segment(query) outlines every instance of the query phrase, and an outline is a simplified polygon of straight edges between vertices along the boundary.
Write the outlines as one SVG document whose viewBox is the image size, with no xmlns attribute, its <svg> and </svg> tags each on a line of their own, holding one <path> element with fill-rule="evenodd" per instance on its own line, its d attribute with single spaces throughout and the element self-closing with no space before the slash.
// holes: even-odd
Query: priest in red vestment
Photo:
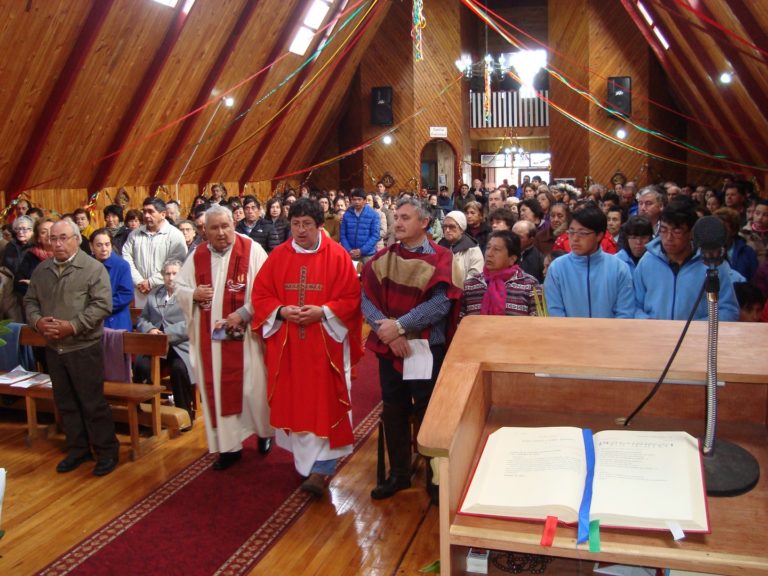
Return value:
<svg viewBox="0 0 768 576">
<path fill-rule="evenodd" d="M 271 425 L 275 428 L 277 445 L 292 451 L 297 472 L 307 477 L 301 489 L 316 495 L 324 494 L 326 479 L 335 472 L 337 459 L 352 452 L 353 441 L 350 398 L 350 369 L 362 357 L 360 298 L 360 284 L 351 258 L 340 245 L 322 233 L 323 211 L 316 201 L 303 198 L 292 204 L 289 213 L 292 239 L 275 248 L 256 277 L 252 293 L 254 314 L 252 324 L 253 330 L 261 330 L 266 343 L 266 361 Z"/>
</svg>

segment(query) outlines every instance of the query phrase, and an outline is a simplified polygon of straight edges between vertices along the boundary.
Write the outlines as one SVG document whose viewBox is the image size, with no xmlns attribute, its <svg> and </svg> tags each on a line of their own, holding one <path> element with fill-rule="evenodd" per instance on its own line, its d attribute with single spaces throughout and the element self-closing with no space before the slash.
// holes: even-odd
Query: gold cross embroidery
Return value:
<svg viewBox="0 0 768 576">
<path fill-rule="evenodd" d="M 300 266 L 300 275 L 298 283 L 286 283 L 284 286 L 285 290 L 294 290 L 298 292 L 298 306 L 303 307 L 305 303 L 306 291 L 322 291 L 322 284 L 307 284 L 307 266 Z M 299 326 L 299 334 L 301 339 L 304 339 L 305 335 L 305 326 Z"/>
</svg>

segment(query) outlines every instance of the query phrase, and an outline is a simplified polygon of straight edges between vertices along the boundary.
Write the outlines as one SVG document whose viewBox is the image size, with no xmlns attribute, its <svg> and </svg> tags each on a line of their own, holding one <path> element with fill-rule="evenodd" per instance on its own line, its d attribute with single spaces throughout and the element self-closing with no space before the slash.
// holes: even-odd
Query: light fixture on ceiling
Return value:
<svg viewBox="0 0 768 576">
<path fill-rule="evenodd" d="M 719 80 L 721 84 L 730 84 L 733 80 L 733 75 L 729 72 L 724 72 L 719 76 Z"/>
<path fill-rule="evenodd" d="M 627 135 L 627 131 L 623 128 L 619 128 L 616 132 L 616 137 L 621 140 L 622 140 L 626 139 Z"/>
<path fill-rule="evenodd" d="M 382 142 L 386 145 L 390 145 L 393 141 L 393 139 L 391 135 L 387 134 L 382 138 Z"/>
<path fill-rule="evenodd" d="M 234 105 L 235 101 L 233 97 L 228 96 L 223 99 L 223 101 L 225 106 L 231 109 Z"/>
<path fill-rule="evenodd" d="M 473 65 L 471 57 L 467 54 L 463 54 L 460 58 L 455 61 L 455 64 L 458 70 L 463 74 L 469 78 L 472 74 L 472 65 Z"/>
</svg>

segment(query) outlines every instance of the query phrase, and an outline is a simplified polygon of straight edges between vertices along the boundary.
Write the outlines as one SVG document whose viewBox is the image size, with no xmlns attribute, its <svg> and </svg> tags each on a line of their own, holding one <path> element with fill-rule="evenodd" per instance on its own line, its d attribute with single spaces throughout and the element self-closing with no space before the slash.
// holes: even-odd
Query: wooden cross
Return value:
<svg viewBox="0 0 768 576">
<path fill-rule="evenodd" d="M 300 266 L 300 275 L 298 283 L 286 283 L 284 286 L 285 290 L 293 290 L 298 291 L 298 301 L 297 305 L 300 307 L 304 306 L 306 293 L 308 291 L 321 291 L 323 287 L 322 284 L 307 284 L 307 266 Z M 299 330 L 300 340 L 305 338 L 305 326 L 299 326 Z"/>
</svg>

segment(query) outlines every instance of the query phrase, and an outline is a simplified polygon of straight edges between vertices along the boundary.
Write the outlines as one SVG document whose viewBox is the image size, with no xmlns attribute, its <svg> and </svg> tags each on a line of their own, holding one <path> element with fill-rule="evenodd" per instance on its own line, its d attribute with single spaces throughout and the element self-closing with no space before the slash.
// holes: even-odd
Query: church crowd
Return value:
<svg viewBox="0 0 768 576">
<path fill-rule="evenodd" d="M 457 187 L 392 194 L 380 181 L 374 191 L 289 189 L 262 203 L 252 195 L 228 197 L 224 185 L 213 185 L 210 196 L 197 196 L 186 214 L 177 202 L 147 197 L 138 211 L 112 204 L 102 209 L 105 226 L 97 228 L 91 212 L 81 208 L 57 218 L 26 200 L 18 201 L 0 243 L 0 310 L 2 317 L 28 324 L 47 338 L 48 346 L 35 357 L 50 374 L 66 440 L 67 455 L 56 468 L 66 473 L 96 457 L 95 475 L 109 474 L 117 465 L 119 445 L 103 390 L 104 336 L 122 330 L 168 335 L 169 349 L 163 363 L 169 371 L 174 405 L 188 412 L 191 424 L 201 408 L 210 452 L 219 454 L 213 469 L 224 471 L 241 460 L 243 440 L 256 433 L 260 453 L 268 454 L 274 442 L 291 452 L 305 492 L 322 495 L 339 459 L 352 452 L 352 368 L 363 355 L 362 321 L 371 327 L 365 347 L 376 354 L 383 405 L 382 418 L 390 474 L 378 478 L 370 496 L 381 500 L 411 486 L 412 431 L 423 418 L 451 336 L 465 316 L 474 314 L 694 320 L 707 319 L 704 277 L 718 270 L 721 321 L 768 321 L 768 261 L 768 201 L 750 192 L 745 184 L 727 176 L 716 188 L 668 183 L 639 188 L 635 183 L 593 184 L 587 190 L 526 178 L 519 187 L 505 183 L 488 189 L 480 179 Z M 705 258 L 694 243 L 694 227 L 704 217 L 723 225 L 724 243 L 718 259 Z M 132 368 L 133 382 L 150 382 L 149 358 L 137 357 Z M 428 358 L 429 373 L 413 373 L 411 358 Z M 427 464 L 427 492 L 437 500 L 436 478 Z M 200 386 L 201 406 L 194 404 L 194 385 Z M 136 322 L 131 317 L 131 307 L 143 309 Z"/>
</svg>

